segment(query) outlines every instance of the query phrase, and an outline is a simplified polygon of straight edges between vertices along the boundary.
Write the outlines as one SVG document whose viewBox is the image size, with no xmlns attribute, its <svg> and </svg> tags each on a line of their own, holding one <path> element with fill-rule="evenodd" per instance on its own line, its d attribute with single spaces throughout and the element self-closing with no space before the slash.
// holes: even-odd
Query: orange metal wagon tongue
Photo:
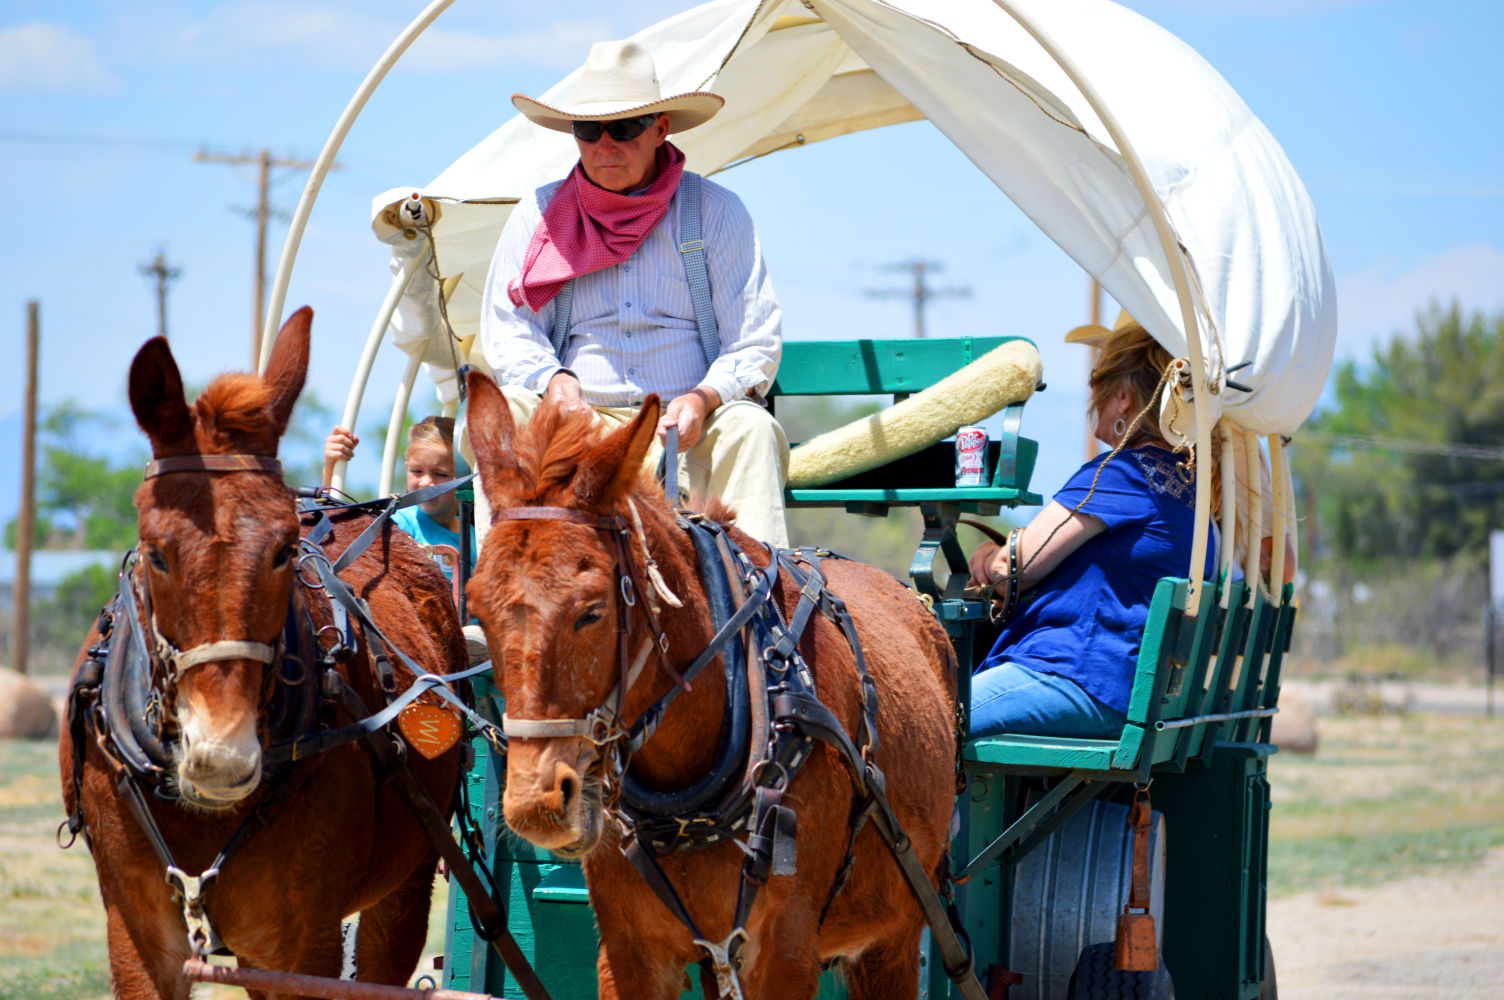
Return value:
<svg viewBox="0 0 1504 1000">
<path fill-rule="evenodd" d="M 443 704 L 420 700 L 405 708 L 398 716 L 397 721 L 399 729 L 410 744 L 427 759 L 432 759 L 444 753 L 456 744 L 461 734 L 461 724 L 456 713 Z"/>
</svg>

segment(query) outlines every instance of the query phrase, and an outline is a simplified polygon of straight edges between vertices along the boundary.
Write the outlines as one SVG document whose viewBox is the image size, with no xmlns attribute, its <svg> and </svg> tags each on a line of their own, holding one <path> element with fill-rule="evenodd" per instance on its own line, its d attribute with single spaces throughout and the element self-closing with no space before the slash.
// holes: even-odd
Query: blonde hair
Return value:
<svg viewBox="0 0 1504 1000">
<path fill-rule="evenodd" d="M 1090 406 L 1092 412 L 1099 412 L 1110 397 L 1122 389 L 1127 389 L 1132 399 L 1133 412 L 1147 408 L 1139 422 L 1139 430 L 1160 439 L 1165 437 L 1159 425 L 1159 393 L 1164 372 L 1173 359 L 1169 352 L 1156 341 L 1136 322 L 1116 328 L 1102 346 L 1089 380 Z"/>
<path fill-rule="evenodd" d="M 408 436 L 408 448 L 418 444 L 436 444 L 452 451 L 455 420 L 450 417 L 430 415 L 411 426 Z"/>
<path fill-rule="evenodd" d="M 1126 389 L 1132 402 L 1131 412 L 1137 415 L 1129 423 L 1138 427 L 1135 438 L 1145 434 L 1167 444 L 1167 437 L 1160 425 L 1161 393 L 1171 380 L 1165 373 L 1175 358 L 1137 322 L 1129 322 L 1117 327 L 1103 344 L 1089 380 L 1090 410 L 1096 414 L 1115 392 Z M 1215 454 L 1207 457 L 1211 472 L 1210 486 L 1213 517 L 1219 516 L 1221 506 L 1221 465 Z M 1174 448 L 1183 456 L 1182 467 L 1193 482 L 1196 471 L 1197 457 L 1189 447 Z"/>
</svg>

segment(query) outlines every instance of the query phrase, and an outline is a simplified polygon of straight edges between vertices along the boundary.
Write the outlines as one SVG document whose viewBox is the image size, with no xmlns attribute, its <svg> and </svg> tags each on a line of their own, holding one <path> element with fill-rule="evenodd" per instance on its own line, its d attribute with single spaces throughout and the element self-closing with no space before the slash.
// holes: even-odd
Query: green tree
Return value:
<svg viewBox="0 0 1504 1000">
<path fill-rule="evenodd" d="M 1504 313 L 1464 315 L 1455 302 L 1447 309 L 1435 304 L 1418 316 L 1414 335 L 1397 334 L 1364 365 L 1350 361 L 1339 365 L 1333 377 L 1333 402 L 1300 434 L 1294 454 L 1297 480 L 1307 514 L 1313 511 L 1318 554 L 1364 567 L 1409 557 L 1447 557 L 1484 548 L 1489 531 L 1504 523 Z"/>
<path fill-rule="evenodd" d="M 143 445 L 110 450 L 109 443 L 120 438 L 118 421 L 70 401 L 48 410 L 39 429 L 39 459 L 34 546 L 56 549 L 127 549 L 136 539 L 136 515 L 133 502 L 134 491 L 140 482 L 146 453 Z M 17 523 L 11 520 L 5 530 L 6 545 L 15 548 Z"/>
</svg>

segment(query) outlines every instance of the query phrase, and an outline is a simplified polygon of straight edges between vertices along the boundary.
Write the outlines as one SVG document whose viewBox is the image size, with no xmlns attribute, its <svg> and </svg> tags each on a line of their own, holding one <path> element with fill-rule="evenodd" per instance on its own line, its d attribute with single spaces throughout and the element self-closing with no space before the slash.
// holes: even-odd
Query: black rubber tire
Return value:
<svg viewBox="0 0 1504 1000">
<path fill-rule="evenodd" d="M 1266 935 L 1263 943 L 1264 953 L 1265 976 L 1260 989 L 1259 1000 L 1278 1000 L 1278 994 L 1274 958 L 1270 944 Z"/>
<path fill-rule="evenodd" d="M 1159 969 L 1149 972 L 1119 971 L 1114 966 L 1115 943 L 1109 941 L 1092 945 L 1083 950 L 1068 985 L 1068 1000 L 1173 1000 L 1174 994 L 1172 979 L 1161 957 Z"/>
</svg>

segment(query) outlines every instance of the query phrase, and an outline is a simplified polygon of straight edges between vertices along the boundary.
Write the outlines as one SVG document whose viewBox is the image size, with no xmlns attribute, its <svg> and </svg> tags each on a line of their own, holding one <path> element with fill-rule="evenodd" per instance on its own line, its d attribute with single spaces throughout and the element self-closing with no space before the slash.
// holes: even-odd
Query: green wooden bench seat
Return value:
<svg viewBox="0 0 1504 1000">
<path fill-rule="evenodd" d="M 1270 717 L 1277 703 L 1279 667 L 1288 644 L 1295 610 L 1287 587 L 1281 605 L 1274 605 L 1240 581 L 1228 585 L 1228 609 L 1221 608 L 1219 585 L 1208 583 L 1201 591 L 1199 614 L 1191 619 L 1183 613 L 1186 580 L 1163 578 L 1154 593 L 1135 671 L 1126 724 L 1117 740 L 1007 735 L 968 741 L 962 756 L 979 769 L 1035 773 L 1086 771 L 1112 780 L 1145 781 L 1156 767 L 1182 772 L 1190 761 L 1204 762 L 1219 741 L 1254 742 L 1267 737 Z"/>
<path fill-rule="evenodd" d="M 962 750 L 963 765 L 973 778 L 1042 776 L 1053 781 L 1049 793 L 1018 814 L 1010 816 L 1000 833 L 995 825 L 979 843 L 969 831 L 970 821 L 963 817 L 962 843 L 971 843 L 975 854 L 961 861 L 962 876 L 1002 863 L 1011 864 L 1043 840 L 1090 800 L 1123 783 L 1147 783 L 1155 775 L 1206 771 L 1216 747 L 1251 747 L 1262 757 L 1275 750 L 1257 742 L 1268 737 L 1270 718 L 1276 709 L 1279 668 L 1288 645 L 1295 612 L 1292 587 L 1286 587 L 1277 606 L 1242 581 L 1205 585 L 1195 618 L 1184 615 L 1186 579 L 1162 578 L 1153 596 L 1131 690 L 1127 722 L 1116 740 L 1010 735 L 968 740 Z M 961 697 L 969 704 L 969 677 L 963 679 Z M 1220 600 L 1226 586 L 1227 608 Z"/>
<path fill-rule="evenodd" d="M 988 486 L 955 487 L 953 444 L 941 442 L 862 474 L 818 487 L 787 489 L 786 500 L 791 507 L 844 507 L 854 513 L 881 515 L 890 507 L 937 503 L 956 503 L 964 513 L 995 514 L 1002 506 L 1039 505 L 1043 499 L 1028 490 L 1038 451 L 1037 442 L 1019 436 L 1023 403 L 1006 407 L 1002 431 L 989 444 L 989 465 L 992 475 Z M 779 396 L 912 394 L 927 388 L 996 347 L 1021 337 L 963 337 L 926 340 L 859 340 L 785 343 L 779 373 L 769 394 L 775 408 Z"/>
</svg>

